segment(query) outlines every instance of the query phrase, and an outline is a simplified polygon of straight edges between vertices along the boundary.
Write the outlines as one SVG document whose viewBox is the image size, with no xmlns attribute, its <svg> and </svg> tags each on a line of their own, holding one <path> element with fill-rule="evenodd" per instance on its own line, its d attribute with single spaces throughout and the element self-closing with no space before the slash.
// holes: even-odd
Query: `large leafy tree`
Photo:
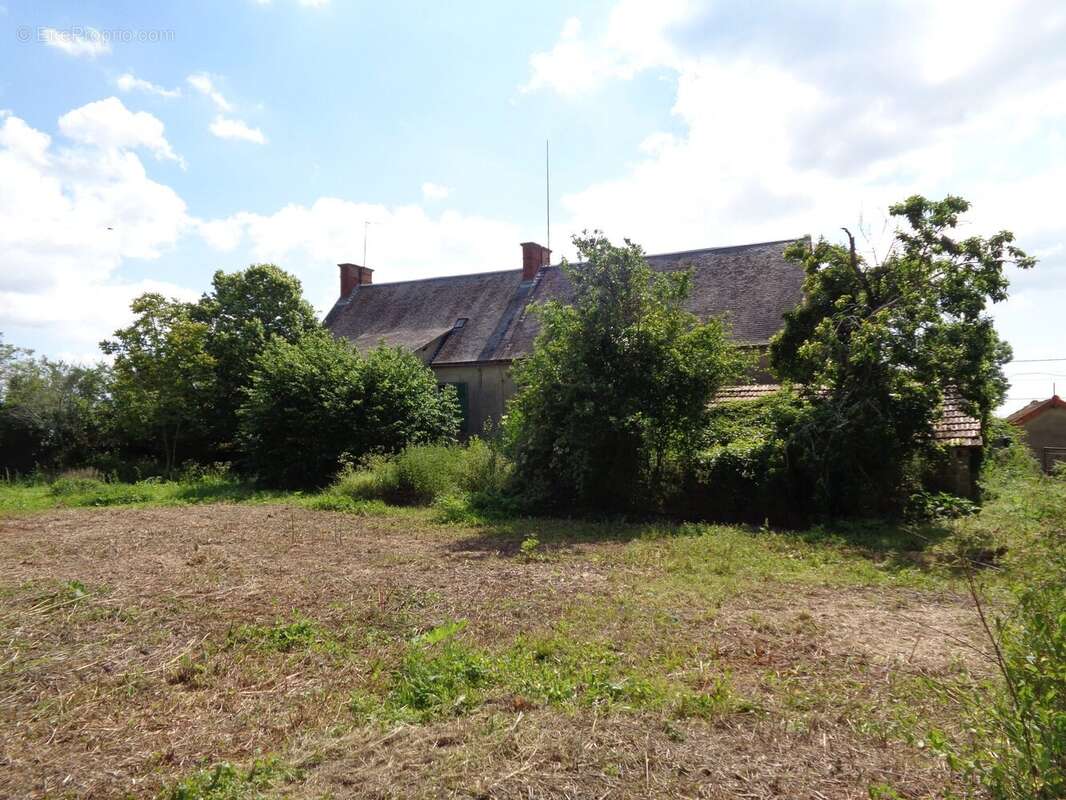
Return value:
<svg viewBox="0 0 1066 800">
<path fill-rule="evenodd" d="M 107 396 L 108 370 L 103 366 L 79 366 L 44 358 L 35 358 L 30 351 L 10 346 L 0 341 L 0 467 L 26 472 L 36 468 L 55 469 L 87 463 L 104 449 L 107 443 L 108 417 L 104 409 Z"/>
<path fill-rule="evenodd" d="M 207 352 L 208 324 L 194 319 L 191 304 L 167 299 L 157 293 L 149 293 L 136 298 L 130 306 L 136 317 L 131 325 L 115 332 L 114 337 L 101 343 L 102 350 L 113 357 L 112 403 L 115 426 L 127 448 L 149 452 L 160 458 L 167 470 L 172 470 L 182 459 L 200 457 L 211 447 L 207 420 L 216 384 L 216 360 Z"/>
<path fill-rule="evenodd" d="M 549 302 L 537 310 L 543 325 L 531 355 L 513 368 L 518 391 L 508 408 L 507 429 L 524 487 L 546 501 L 610 509 L 658 501 L 668 459 L 694 442 L 716 389 L 739 375 L 745 360 L 730 342 L 726 327 L 717 319 L 702 323 L 682 306 L 690 291 L 691 273 L 683 271 L 658 274 L 649 267 L 639 246 L 628 241 L 620 248 L 598 233 L 573 239 L 585 263 L 565 268 L 574 290 L 571 303 Z"/>
<path fill-rule="evenodd" d="M 242 445 L 248 454 L 250 468 L 266 483 L 283 486 L 321 485 L 332 477 L 345 460 L 357 460 L 371 453 L 394 453 L 409 445 L 455 439 L 461 415 L 453 388 L 439 389 L 434 374 L 415 355 L 398 348 L 378 348 L 362 356 L 349 344 L 320 331 L 290 343 L 278 336 L 268 343 L 259 357 L 241 413 Z"/>
<path fill-rule="evenodd" d="M 989 237 L 954 238 L 953 233 L 969 203 L 953 195 L 937 202 L 915 195 L 889 210 L 901 223 L 888 256 L 876 263 L 859 256 L 850 233 L 848 246 L 820 240 L 813 246 L 797 242 L 785 255 L 806 269 L 805 300 L 786 317 L 784 330 L 771 343 L 771 365 L 781 377 L 802 384 L 813 409 L 807 421 L 793 432 L 793 452 L 806 469 L 826 511 L 854 510 L 856 504 L 880 505 L 898 490 L 909 460 L 931 444 L 933 426 L 946 391 L 957 391 L 983 422 L 1003 399 L 1007 385 L 1001 367 L 1010 357 L 1010 347 L 997 336 L 988 307 L 1007 298 L 1006 264 L 1028 269 L 1035 261 L 1013 244 L 1014 236 L 1006 230 Z"/>
<path fill-rule="evenodd" d="M 314 310 L 302 297 L 300 281 L 272 264 L 258 264 L 233 273 L 215 272 L 211 290 L 194 303 L 183 303 L 148 293 L 132 303 L 135 321 L 101 345 L 105 352 L 115 356 L 114 406 L 118 432 L 126 450 L 153 453 L 170 469 L 180 460 L 236 459 L 242 455 L 237 444 L 238 414 L 260 354 L 275 338 L 290 343 L 319 330 Z"/>
<path fill-rule="evenodd" d="M 233 273 L 218 271 L 213 276 L 211 292 L 205 294 L 191 310 L 191 318 L 206 325 L 206 351 L 213 358 L 215 366 L 214 394 L 209 421 L 213 441 L 221 454 L 232 453 L 237 431 L 237 411 L 243 400 L 259 355 L 270 341 L 276 338 L 292 343 L 319 327 L 314 310 L 303 297 L 300 281 L 274 264 L 257 264 Z"/>
</svg>

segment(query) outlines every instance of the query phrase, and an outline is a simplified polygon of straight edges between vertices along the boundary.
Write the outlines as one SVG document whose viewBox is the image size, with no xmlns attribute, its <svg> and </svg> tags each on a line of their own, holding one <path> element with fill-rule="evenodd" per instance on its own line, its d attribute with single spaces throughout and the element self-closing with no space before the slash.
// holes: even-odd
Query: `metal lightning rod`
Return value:
<svg viewBox="0 0 1066 800">
<path fill-rule="evenodd" d="M 545 146 L 545 167 L 546 189 L 546 247 L 550 252 L 550 161 L 549 140 L 546 139 Z"/>
</svg>

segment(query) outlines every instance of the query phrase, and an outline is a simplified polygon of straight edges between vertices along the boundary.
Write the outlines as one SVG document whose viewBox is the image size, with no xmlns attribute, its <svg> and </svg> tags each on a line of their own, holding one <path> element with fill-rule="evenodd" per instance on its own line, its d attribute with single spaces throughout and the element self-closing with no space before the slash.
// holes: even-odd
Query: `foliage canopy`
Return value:
<svg viewBox="0 0 1066 800">
<path fill-rule="evenodd" d="M 518 390 L 508 409 L 507 430 L 514 453 L 516 474 L 521 475 L 524 489 L 554 503 L 575 503 L 586 507 L 616 509 L 658 502 L 671 458 L 688 447 L 706 419 L 708 406 L 717 388 L 740 375 L 744 362 L 721 320 L 702 322 L 683 308 L 692 284 L 690 272 L 654 273 L 639 246 L 628 241 L 620 248 L 598 233 L 573 238 L 585 264 L 564 267 L 573 287 L 572 303 L 548 302 L 536 310 L 543 324 L 532 354 L 512 369 Z"/>
<path fill-rule="evenodd" d="M 805 300 L 785 317 L 785 327 L 771 342 L 771 364 L 781 378 L 799 383 L 813 408 L 805 423 L 795 426 L 791 442 L 794 456 L 803 463 L 823 510 L 834 512 L 856 511 L 861 504 L 877 510 L 897 492 L 911 459 L 932 447 L 933 425 L 947 389 L 952 386 L 984 423 L 1003 398 L 1007 384 L 1001 367 L 1010 357 L 1010 347 L 998 337 L 987 308 L 1007 297 L 1006 263 L 1028 269 L 1035 261 L 1013 244 L 1014 236 L 1006 230 L 989 237 L 952 238 L 968 202 L 952 195 L 936 202 L 917 195 L 891 207 L 890 214 L 903 222 L 886 259 L 869 263 L 855 249 L 819 240 L 813 247 L 800 242 L 786 250 L 786 257 L 805 268 Z"/>
<path fill-rule="evenodd" d="M 453 388 L 439 388 L 431 371 L 412 354 L 401 349 L 381 347 L 363 355 L 324 332 L 306 335 L 292 344 L 277 336 L 269 342 L 258 359 L 246 400 L 240 411 L 242 444 L 249 457 L 249 467 L 269 484 L 292 486 L 322 485 L 337 473 L 342 464 L 373 454 L 398 452 L 409 445 L 453 440 L 459 428 L 460 412 Z"/>
</svg>

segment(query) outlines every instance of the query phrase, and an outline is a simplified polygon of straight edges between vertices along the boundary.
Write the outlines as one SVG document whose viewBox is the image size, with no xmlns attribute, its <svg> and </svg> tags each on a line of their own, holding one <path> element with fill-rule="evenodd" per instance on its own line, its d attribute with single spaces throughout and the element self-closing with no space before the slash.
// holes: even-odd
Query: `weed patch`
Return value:
<svg viewBox="0 0 1066 800">
<path fill-rule="evenodd" d="M 337 641 L 316 622 L 296 614 L 291 622 L 279 621 L 272 626 L 257 624 L 244 624 L 230 630 L 226 642 L 230 646 L 242 646 L 260 650 L 286 653 L 299 650 L 320 649 L 333 649 Z"/>
<path fill-rule="evenodd" d="M 629 663 L 607 644 L 573 639 L 560 635 L 518 638 L 512 646 L 495 653 L 471 646 L 457 638 L 465 627 L 465 622 L 449 622 L 412 641 L 398 666 L 389 673 L 387 688 L 378 699 L 368 694 L 354 694 L 349 705 L 357 717 L 382 718 L 394 721 L 422 722 L 467 713 L 489 696 L 509 698 L 511 709 L 518 710 L 542 705 L 563 708 L 597 708 L 607 711 L 654 710 L 676 718 L 706 717 L 751 710 L 753 706 L 737 697 L 725 675 L 717 677 L 710 686 L 694 689 L 656 674 L 654 670 Z"/>
<path fill-rule="evenodd" d="M 254 761 L 246 770 L 224 762 L 199 771 L 160 793 L 160 800 L 258 800 L 264 791 L 269 790 L 280 784 L 298 782 L 302 776 L 301 772 L 276 758 L 269 758 Z"/>
<path fill-rule="evenodd" d="M 386 516 L 389 512 L 389 508 L 383 501 L 375 500 L 357 499 L 351 496 L 332 492 L 307 497 L 306 506 L 314 510 L 339 512 L 359 516 Z"/>
</svg>

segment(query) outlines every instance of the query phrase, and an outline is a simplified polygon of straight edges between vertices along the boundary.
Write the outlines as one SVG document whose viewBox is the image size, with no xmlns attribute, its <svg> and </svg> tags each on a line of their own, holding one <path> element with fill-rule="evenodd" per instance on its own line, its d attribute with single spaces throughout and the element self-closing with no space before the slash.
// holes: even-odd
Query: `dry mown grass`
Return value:
<svg viewBox="0 0 1066 800">
<path fill-rule="evenodd" d="M 889 785 L 903 797 L 936 795 L 949 778 L 916 742 L 930 723 L 952 727 L 951 712 L 926 679 L 968 680 L 985 668 L 969 643 L 977 640 L 970 609 L 957 593 L 890 582 L 877 586 L 772 578 L 684 595 L 684 580 L 655 593 L 668 568 L 651 559 L 635 559 L 625 540 L 588 540 L 533 559 L 517 553 L 516 539 L 433 525 L 417 514 L 361 518 L 280 507 L 220 505 L 191 508 L 55 512 L 0 521 L 0 797 L 151 797 L 215 761 L 242 764 L 274 754 L 293 770 L 257 791 L 295 797 L 867 797 L 870 786 Z M 623 668 L 696 694 L 728 691 L 733 699 L 708 713 L 675 713 L 667 703 L 536 703 L 504 685 L 489 685 L 465 713 L 437 715 L 421 723 L 353 712 L 352 695 L 381 693 L 413 637 L 455 618 L 469 620 L 462 641 L 484 653 L 505 652 L 522 635 L 549 634 L 601 645 Z"/>
</svg>

